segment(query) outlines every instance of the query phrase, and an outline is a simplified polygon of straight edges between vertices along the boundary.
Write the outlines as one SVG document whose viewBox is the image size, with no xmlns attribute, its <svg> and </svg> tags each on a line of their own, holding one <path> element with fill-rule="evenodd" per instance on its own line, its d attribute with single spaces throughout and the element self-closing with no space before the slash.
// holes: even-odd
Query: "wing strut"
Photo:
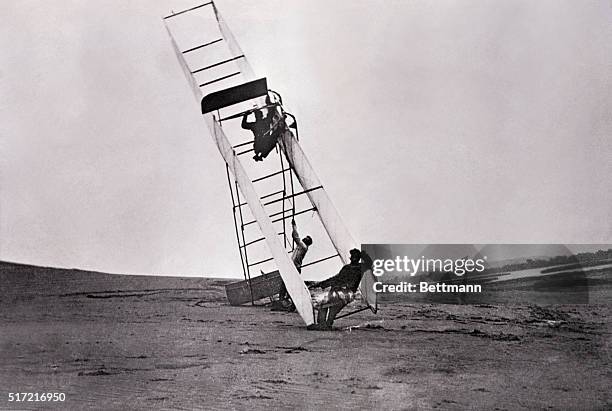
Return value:
<svg viewBox="0 0 612 411">
<path fill-rule="evenodd" d="M 236 301 L 253 303 L 261 297 L 261 287 L 274 291 L 280 277 L 285 284 L 298 312 L 306 324 L 314 324 L 314 314 L 309 292 L 290 257 L 290 253 L 294 247 L 293 241 L 287 236 L 287 220 L 312 211 L 317 215 L 335 250 L 331 256 L 304 262 L 303 268 L 335 259 L 348 264 L 349 249 L 359 247 L 346 228 L 298 142 L 297 135 L 297 123 L 292 115 L 284 111 L 280 95 L 269 90 L 265 79 L 257 79 L 247 59 L 213 1 L 167 15 L 164 20 L 173 48 L 194 95 L 201 105 L 203 117 L 217 147 L 225 162 L 231 194 L 236 237 L 247 288 L 246 294 L 241 291 Z M 249 176 L 244 161 L 250 161 L 247 156 L 241 156 L 253 150 L 248 147 L 252 141 L 230 141 L 222 126 L 226 122 L 250 114 L 254 109 L 246 110 L 242 107 L 248 103 L 265 110 L 276 110 L 278 119 L 293 119 L 293 123 L 280 133 L 277 150 L 280 160 L 280 170 L 255 178 Z M 213 13 L 218 33 L 212 38 L 202 39 L 194 44 L 182 44 L 180 48 L 168 24 L 182 21 L 179 17 L 190 13 Z M 369 276 L 364 274 L 360 288 L 365 301 L 371 309 L 376 310 L 376 295 L 371 286 L 374 280 L 371 271 Z M 211 60 L 207 58 L 205 65 L 193 68 L 186 62 L 185 55 L 194 60 L 206 53 L 212 53 L 223 41 L 227 47 L 225 54 Z M 282 177 L 282 188 L 263 195 L 257 192 L 256 183 L 273 181 Z M 247 248 L 258 246 L 264 240 L 271 257 L 254 259 L 247 253 Z M 279 271 L 256 277 L 251 277 L 251 267 L 262 266 L 273 261 Z M 311 206 L 296 211 L 296 198 L 306 198 Z M 245 223 L 243 209 L 247 204 L 254 219 Z M 253 237 L 246 232 L 257 226 L 262 236 Z M 270 211 L 266 208 L 280 206 L 281 211 Z M 258 278 L 265 282 L 266 286 L 256 286 Z M 269 103 L 270 96 L 274 96 L 275 102 Z M 295 136 L 290 128 L 295 130 Z"/>
</svg>

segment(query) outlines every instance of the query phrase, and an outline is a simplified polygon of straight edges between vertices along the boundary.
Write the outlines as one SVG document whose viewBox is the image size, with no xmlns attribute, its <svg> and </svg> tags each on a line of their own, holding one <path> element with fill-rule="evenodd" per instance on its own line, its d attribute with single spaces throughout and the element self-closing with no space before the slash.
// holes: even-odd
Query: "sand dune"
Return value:
<svg viewBox="0 0 612 411">
<path fill-rule="evenodd" d="M 32 409 L 44 407 L 42 403 L 7 403 L 7 392 L 66 392 L 65 409 L 153 409 L 229 408 L 234 409 L 292 408 L 321 409 L 332 407 L 359 409 L 527 409 L 552 407 L 556 409 L 603 409 L 612 406 L 609 389 L 612 384 L 609 304 L 548 306 L 520 304 L 509 307 L 493 305 L 454 305 L 396 302 L 385 303 L 378 315 L 362 313 L 337 321 L 337 330 L 329 332 L 307 332 L 297 314 L 271 312 L 265 307 L 230 307 L 225 300 L 222 280 L 167 277 L 126 276 L 71 270 L 60 270 L 0 263 L 0 380 L 2 409 Z"/>
</svg>

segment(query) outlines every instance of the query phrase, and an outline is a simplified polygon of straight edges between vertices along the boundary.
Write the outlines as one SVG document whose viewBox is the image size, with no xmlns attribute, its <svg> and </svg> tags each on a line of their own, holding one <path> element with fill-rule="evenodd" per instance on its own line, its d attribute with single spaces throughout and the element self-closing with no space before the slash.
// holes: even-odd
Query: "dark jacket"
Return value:
<svg viewBox="0 0 612 411">
<path fill-rule="evenodd" d="M 256 138 L 259 138 L 266 134 L 270 129 L 273 114 L 273 110 L 268 110 L 267 115 L 261 119 L 253 122 L 248 122 L 247 120 L 248 114 L 244 115 L 242 120 L 241 127 L 245 129 L 251 130 Z"/>
<path fill-rule="evenodd" d="M 353 292 L 356 292 L 360 284 L 363 273 L 372 267 L 372 260 L 366 252 L 361 252 L 361 262 L 356 264 L 350 264 L 344 265 L 338 274 L 328 279 L 323 281 L 318 284 L 321 288 L 331 287 L 332 291 L 338 289 L 347 289 Z"/>
</svg>

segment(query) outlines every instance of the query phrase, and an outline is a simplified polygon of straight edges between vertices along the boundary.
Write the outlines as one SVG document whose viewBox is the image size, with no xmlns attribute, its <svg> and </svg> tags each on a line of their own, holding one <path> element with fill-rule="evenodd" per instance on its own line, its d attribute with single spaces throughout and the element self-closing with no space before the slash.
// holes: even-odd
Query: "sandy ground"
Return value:
<svg viewBox="0 0 612 411">
<path fill-rule="evenodd" d="M 337 321 L 337 330 L 325 332 L 306 331 L 297 314 L 273 312 L 264 307 L 230 307 L 225 301 L 222 280 L 124 276 L 70 270 L 55 270 L 0 264 L 0 409 L 148 409 L 152 408 L 173 409 L 290 409 L 472 409 L 495 410 L 537 409 L 611 409 L 611 305 L 601 304 L 545 307 L 523 304 L 511 306 L 408 304 L 401 301 L 382 305 L 379 315 L 362 313 Z M 8 392 L 50 392 L 65 392 L 65 404 L 8 403 Z M 363 325 L 349 331 L 345 327 Z"/>
</svg>

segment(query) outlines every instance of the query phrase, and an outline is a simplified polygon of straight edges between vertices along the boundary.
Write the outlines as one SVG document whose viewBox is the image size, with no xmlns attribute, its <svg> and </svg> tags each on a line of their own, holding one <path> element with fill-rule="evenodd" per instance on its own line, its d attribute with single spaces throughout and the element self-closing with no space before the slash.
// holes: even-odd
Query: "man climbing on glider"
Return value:
<svg viewBox="0 0 612 411">
<path fill-rule="evenodd" d="M 292 260 L 298 272 L 301 273 L 301 268 L 303 260 L 309 248 L 313 242 L 311 236 L 305 236 L 302 240 L 297 230 L 296 220 L 292 219 L 292 236 L 295 246 L 292 256 Z M 283 282 L 282 288 L 279 293 L 279 299 L 277 305 L 273 306 L 273 310 L 292 311 L 296 309 L 292 302 L 285 304 L 285 301 L 290 301 L 290 297 Z"/>
<path fill-rule="evenodd" d="M 271 135 L 270 137 L 272 117 L 273 119 L 274 110 L 268 109 L 265 119 L 261 110 L 254 110 L 255 121 L 251 122 L 247 121 L 249 113 L 245 114 L 242 120 L 241 127 L 244 129 L 251 130 L 254 136 L 254 141 L 253 146 L 255 154 L 253 158 L 256 161 L 263 161 L 263 158 L 271 151 L 275 144 L 275 141 L 271 148 L 270 146 Z"/>
</svg>

